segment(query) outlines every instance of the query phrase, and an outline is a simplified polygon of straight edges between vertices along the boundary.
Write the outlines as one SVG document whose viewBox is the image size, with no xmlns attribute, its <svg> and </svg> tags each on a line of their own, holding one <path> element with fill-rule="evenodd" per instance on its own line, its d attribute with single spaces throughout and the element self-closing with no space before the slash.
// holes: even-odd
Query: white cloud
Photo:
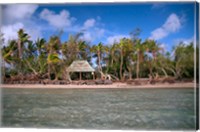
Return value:
<svg viewBox="0 0 200 132">
<path fill-rule="evenodd" d="M 8 40 L 17 39 L 18 37 L 17 33 L 22 27 L 25 31 L 25 32 L 29 34 L 31 38 L 29 39 L 34 40 L 35 40 L 39 37 L 43 37 L 41 35 L 41 30 L 40 25 L 36 22 L 34 18 L 34 14 L 38 7 L 38 5 L 34 4 L 14 4 L 12 5 L 6 5 L 3 9 L 3 18 L 4 22 L 1 28 L 1 31 L 4 35 L 5 42 L 3 43 L 6 45 L 8 41 Z"/>
<path fill-rule="evenodd" d="M 181 27 L 181 23 L 179 17 L 175 14 L 171 14 L 168 18 L 164 25 L 163 26 L 164 29 L 169 32 L 174 32 L 178 31 Z"/>
<path fill-rule="evenodd" d="M 163 43 L 159 46 L 164 49 L 166 48 L 166 44 Z"/>
<path fill-rule="evenodd" d="M 94 26 L 96 21 L 94 20 L 96 19 L 91 18 L 93 19 L 89 19 L 84 22 L 84 24 L 83 28 L 86 29 L 87 29 Z"/>
<path fill-rule="evenodd" d="M 66 10 L 62 10 L 59 14 L 57 14 L 54 12 L 47 9 L 44 9 L 40 14 L 40 18 L 47 21 L 50 25 L 55 27 L 58 28 L 62 28 L 71 26 L 72 22 L 74 19 L 70 17 L 70 13 Z"/>
<path fill-rule="evenodd" d="M 86 32 L 83 34 L 84 35 L 80 37 L 80 39 L 85 41 L 89 42 L 93 41 L 94 38 L 92 36 L 90 32 Z"/>
<path fill-rule="evenodd" d="M 29 37 L 30 35 L 30 40 L 35 40 L 40 37 L 41 37 L 41 30 L 39 28 L 35 28 L 33 29 L 29 27 L 24 27 L 26 26 L 22 23 L 18 22 L 18 23 L 7 25 L 2 26 L 1 31 L 3 34 L 3 36 L 5 40 L 5 43 L 6 45 L 9 40 L 17 39 L 18 38 L 18 34 L 17 33 L 21 28 L 24 29 L 25 33 L 28 33 Z"/>
<path fill-rule="evenodd" d="M 99 28 L 95 28 L 95 36 L 98 38 L 102 37 L 104 35 L 105 31 L 105 29 Z"/>
<path fill-rule="evenodd" d="M 158 40 L 163 38 L 167 36 L 168 34 L 168 33 L 165 29 L 161 28 L 159 28 L 155 29 L 155 30 L 151 32 L 151 36 L 150 39 L 153 39 Z"/>
<path fill-rule="evenodd" d="M 190 37 L 192 38 L 183 38 L 175 39 L 175 44 L 179 44 L 181 42 L 187 45 L 188 45 L 192 42 L 194 42 L 194 36 Z"/>
<path fill-rule="evenodd" d="M 120 42 L 120 39 L 125 38 L 129 38 L 129 36 L 127 35 L 114 35 L 116 36 L 111 36 L 107 38 L 107 44 L 111 45 L 115 43 L 115 42 L 118 43 Z"/>
<path fill-rule="evenodd" d="M 13 4 L 11 5 L 6 5 L 4 9 L 3 10 L 4 14 L 3 12 L 3 19 L 4 19 L 6 23 L 10 23 L 15 22 L 19 20 L 26 19 L 31 17 L 38 7 L 38 5 L 32 4 Z"/>
<path fill-rule="evenodd" d="M 80 32 L 81 29 L 84 29 L 84 35 L 80 38 L 88 42 L 92 42 L 101 38 L 104 37 L 105 31 L 100 22 L 100 16 L 99 16 L 95 19 L 93 18 L 87 19 L 80 25 L 76 24 L 76 25 L 72 22 L 74 22 L 76 18 L 71 17 L 69 12 L 67 10 L 63 10 L 59 12 L 55 12 L 52 10 L 47 9 L 43 9 L 39 14 L 38 16 L 34 14 L 38 7 L 38 5 L 20 4 L 16 5 L 7 5 L 3 8 L 5 13 L 4 12 L 4 17 L 8 22 L 4 23 L 1 29 L 5 39 L 5 44 L 9 40 L 13 39 L 17 39 L 17 33 L 20 28 L 24 28 L 25 32 L 29 34 L 31 38 L 31 40 L 35 40 L 45 34 L 45 32 L 53 31 L 55 30 L 62 29 L 66 32 Z M 42 24 L 37 22 L 39 18 L 45 21 L 49 24 L 44 25 L 40 25 Z"/>
<path fill-rule="evenodd" d="M 102 38 L 103 35 L 104 37 L 105 30 L 101 28 L 96 28 L 83 32 L 84 33 L 83 36 L 82 36 L 79 38 L 85 41 L 90 42 L 91 42 L 95 40 L 96 39 Z"/>
<path fill-rule="evenodd" d="M 42 37 L 42 32 L 40 28 L 30 29 L 32 28 L 28 28 L 24 31 L 30 35 L 30 40 L 34 40 L 33 41 L 37 40 L 37 39 Z"/>
<path fill-rule="evenodd" d="M 16 23 L 16 24 L 4 26 L 2 26 L 1 30 L 4 35 L 3 38 L 4 36 L 5 42 L 5 44 L 8 40 L 17 39 L 17 33 L 20 28 L 24 28 L 24 25 L 21 23 Z"/>
<path fill-rule="evenodd" d="M 156 29 L 151 32 L 151 36 L 148 38 L 158 40 L 163 38 L 167 36 L 171 33 L 174 33 L 178 31 L 181 27 L 181 21 L 180 19 L 176 14 L 172 13 L 167 19 L 165 23 L 160 27 Z"/>
</svg>

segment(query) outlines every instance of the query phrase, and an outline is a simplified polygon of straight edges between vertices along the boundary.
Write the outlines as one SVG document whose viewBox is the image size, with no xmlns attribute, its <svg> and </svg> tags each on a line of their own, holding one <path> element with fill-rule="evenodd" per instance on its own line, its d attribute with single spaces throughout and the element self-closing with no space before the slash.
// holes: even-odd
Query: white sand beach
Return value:
<svg viewBox="0 0 200 132">
<path fill-rule="evenodd" d="M 0 87 L 3 88 L 51 88 L 49 89 L 53 88 L 70 89 L 74 88 L 73 89 L 85 88 L 86 89 L 105 88 L 137 88 L 195 88 L 196 85 L 193 83 L 179 83 L 167 84 L 169 83 L 161 84 L 157 84 L 151 85 L 153 84 L 139 85 L 131 85 L 124 83 L 114 83 L 110 85 L 78 85 L 72 84 L 66 85 L 62 85 L 46 84 L 48 85 L 40 84 L 1 84 Z"/>
</svg>

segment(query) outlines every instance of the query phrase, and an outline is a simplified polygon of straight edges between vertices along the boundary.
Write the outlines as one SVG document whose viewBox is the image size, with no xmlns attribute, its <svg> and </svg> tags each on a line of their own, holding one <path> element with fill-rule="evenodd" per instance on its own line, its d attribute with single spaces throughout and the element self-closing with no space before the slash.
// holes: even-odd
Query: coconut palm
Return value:
<svg viewBox="0 0 200 132">
<path fill-rule="evenodd" d="M 24 47 L 24 44 L 29 41 L 30 36 L 26 33 L 25 33 L 23 29 L 20 29 L 18 32 L 18 38 L 17 42 L 18 48 L 18 55 L 20 59 L 23 57 L 22 55 Z"/>
<path fill-rule="evenodd" d="M 42 38 L 40 38 L 42 39 L 38 38 L 35 43 L 37 50 L 37 64 L 39 68 L 38 71 L 39 69 L 39 74 L 42 74 L 47 72 L 47 51 L 46 44 L 46 40 Z"/>
<path fill-rule="evenodd" d="M 26 65 L 26 69 L 30 70 L 29 69 L 36 75 L 38 75 L 37 68 L 36 70 L 37 66 L 37 61 L 35 57 L 36 52 L 37 48 L 36 48 L 34 43 L 31 41 L 29 41 L 26 48 L 24 48 L 24 52 L 25 52 L 23 60 L 24 65 Z"/>
<path fill-rule="evenodd" d="M 97 56 L 98 70 L 102 72 L 102 65 L 101 67 L 102 59 L 102 54 L 105 52 L 106 48 L 107 47 L 103 46 L 103 45 L 101 42 L 97 45 L 93 45 L 90 50 L 91 52 L 95 54 L 95 56 Z"/>
<path fill-rule="evenodd" d="M 120 54 L 120 79 L 123 80 L 124 79 L 123 74 L 123 69 L 124 63 L 125 59 L 124 61 L 125 56 L 129 56 L 128 55 L 131 51 L 130 44 L 130 40 L 126 38 L 122 38 L 124 39 L 121 39 L 117 46 L 118 48 L 118 50 Z"/>
<path fill-rule="evenodd" d="M 53 72 L 55 75 L 55 80 L 59 79 L 58 78 L 58 72 L 56 68 L 58 62 L 60 62 L 59 54 L 60 50 L 61 44 L 60 38 L 57 36 L 52 36 L 49 41 L 47 46 L 48 58 L 47 56 L 48 72 L 48 76 L 50 80 L 51 78 L 51 73 Z"/>
<path fill-rule="evenodd" d="M 124 56 L 125 60 L 124 58 L 125 64 L 126 67 L 124 68 L 128 69 L 129 75 L 129 80 L 132 80 L 132 73 L 134 69 L 135 61 L 135 46 L 132 40 L 130 39 L 126 39 L 125 52 L 125 58 Z"/>
<path fill-rule="evenodd" d="M 143 57 L 144 47 L 142 43 L 141 42 L 142 40 L 138 38 L 139 34 L 140 36 L 141 30 L 140 28 L 135 28 L 130 34 L 133 47 L 133 52 L 132 50 L 133 54 L 132 52 L 132 58 L 136 58 L 135 57 L 134 53 L 136 52 L 137 56 L 137 61 L 136 65 L 137 63 L 136 70 L 136 78 L 139 78 L 140 67 L 140 63 Z"/>
<path fill-rule="evenodd" d="M 62 45 L 61 51 L 65 60 L 68 66 L 70 64 L 75 60 L 80 59 L 88 59 L 88 54 L 89 48 L 88 44 L 84 41 L 80 40 L 80 38 L 82 35 L 82 33 L 78 33 L 74 35 L 70 35 L 69 38 L 69 40 Z"/>
<path fill-rule="evenodd" d="M 134 47 L 137 53 L 137 61 L 136 74 L 136 78 L 139 78 L 140 68 L 140 64 L 143 59 L 144 51 L 145 47 L 144 43 L 141 43 L 141 39 L 137 39 L 136 41 L 135 39 L 135 47 Z"/>
<path fill-rule="evenodd" d="M 153 76 L 153 69 L 156 68 L 154 69 L 158 68 L 156 66 L 157 56 L 159 51 L 164 49 L 160 48 L 155 40 L 147 40 L 144 42 L 144 46 L 146 50 L 146 52 L 147 52 L 149 56 L 148 55 L 149 61 L 148 59 L 149 65 L 149 67 L 150 75 Z M 151 53 L 151 57 L 150 55 Z"/>
<path fill-rule="evenodd" d="M 19 29 L 18 34 L 17 44 L 18 58 L 19 63 L 18 63 L 17 67 L 19 74 L 25 73 L 26 72 L 26 68 L 24 62 L 23 63 L 24 59 L 23 61 L 24 57 L 24 49 L 26 48 L 27 44 L 30 40 L 29 41 L 30 36 L 26 33 L 25 32 L 23 29 Z"/>
<path fill-rule="evenodd" d="M 8 45 L 9 46 L 4 46 L 1 51 L 2 51 L 2 62 L 3 70 L 2 68 L 3 72 L 3 77 L 5 74 L 5 67 L 6 63 L 10 65 L 12 65 L 15 61 L 16 63 L 17 58 L 15 54 L 17 49 L 17 45 L 15 44 L 17 44 L 15 40 L 13 40 L 9 42 Z"/>
</svg>

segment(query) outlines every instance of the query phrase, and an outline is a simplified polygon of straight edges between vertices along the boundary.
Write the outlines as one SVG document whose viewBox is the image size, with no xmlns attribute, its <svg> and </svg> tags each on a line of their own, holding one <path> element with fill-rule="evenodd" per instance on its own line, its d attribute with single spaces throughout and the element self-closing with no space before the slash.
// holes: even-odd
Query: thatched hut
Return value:
<svg viewBox="0 0 200 132">
<path fill-rule="evenodd" d="M 81 73 L 84 72 L 91 72 L 92 76 L 93 74 L 93 80 L 94 78 L 94 71 L 95 71 L 92 67 L 88 62 L 89 61 L 83 60 L 75 60 L 77 61 L 73 61 L 71 65 L 67 68 L 67 72 L 79 72 L 80 81 L 81 79 L 82 81 L 82 77 Z"/>
</svg>

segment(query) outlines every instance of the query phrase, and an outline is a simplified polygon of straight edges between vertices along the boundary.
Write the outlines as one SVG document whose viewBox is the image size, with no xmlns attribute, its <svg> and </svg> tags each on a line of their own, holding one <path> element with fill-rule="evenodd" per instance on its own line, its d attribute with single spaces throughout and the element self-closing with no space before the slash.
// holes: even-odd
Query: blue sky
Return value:
<svg viewBox="0 0 200 132">
<path fill-rule="evenodd" d="M 143 41 L 146 39 L 154 39 L 164 47 L 166 51 L 170 51 L 174 45 L 181 41 L 188 43 L 192 41 L 194 37 L 194 8 L 195 4 L 194 2 L 186 3 L 160 3 L 131 3 L 121 4 L 117 3 L 103 4 L 68 4 L 58 5 L 54 4 L 50 5 L 38 5 L 34 4 L 24 5 L 20 4 L 8 5 L 3 5 L 3 22 L 2 31 L 6 40 L 18 38 L 16 33 L 19 28 L 24 28 L 26 32 L 28 32 L 33 40 L 37 39 L 39 37 L 44 37 L 47 41 L 51 35 L 59 34 L 60 29 L 64 31 L 61 37 L 62 41 L 67 41 L 69 34 L 74 34 L 81 31 L 84 31 L 82 38 L 92 45 L 97 43 L 102 42 L 106 45 L 111 45 L 114 41 L 118 42 L 120 38 L 125 37 L 130 37 L 130 32 L 139 27 L 142 31 L 140 37 Z"/>
</svg>

